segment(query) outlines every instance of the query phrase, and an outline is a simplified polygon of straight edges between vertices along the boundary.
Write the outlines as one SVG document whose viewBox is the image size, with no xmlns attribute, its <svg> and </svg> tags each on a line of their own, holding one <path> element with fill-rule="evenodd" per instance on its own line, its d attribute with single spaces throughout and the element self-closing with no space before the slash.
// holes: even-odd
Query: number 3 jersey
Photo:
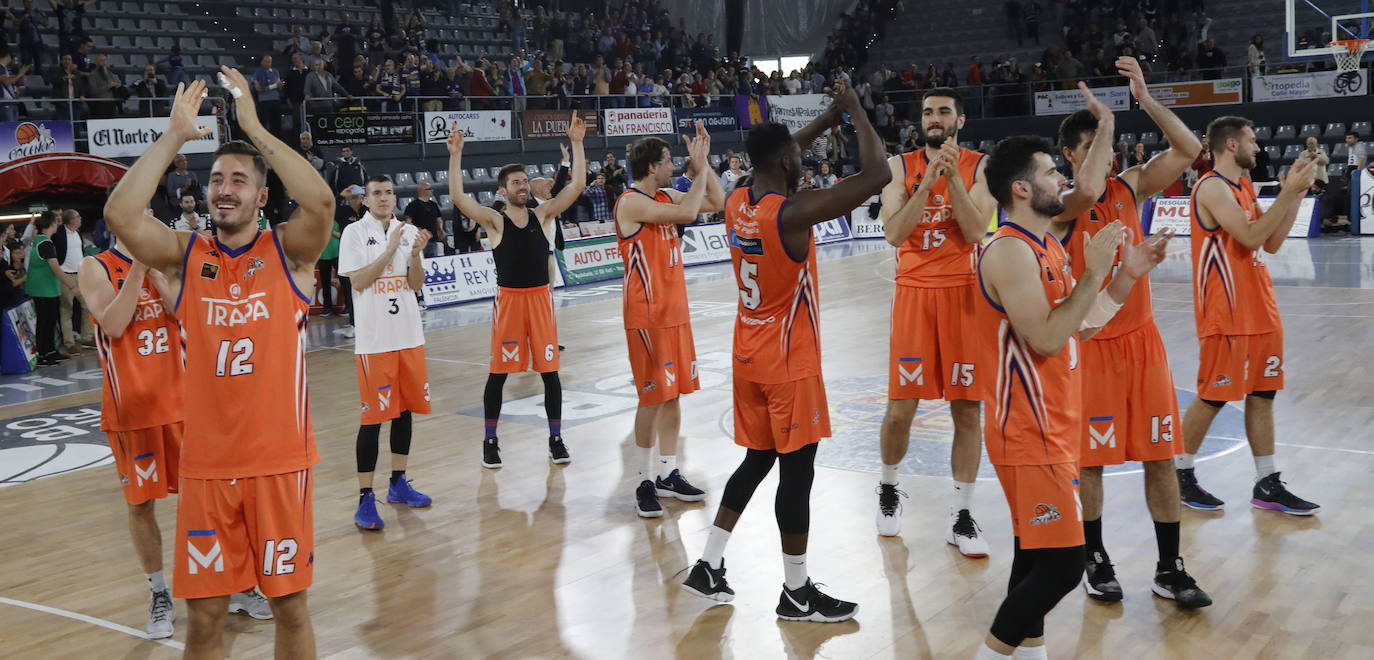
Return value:
<svg viewBox="0 0 1374 660">
<path fill-rule="evenodd" d="M 183 389 L 183 355 L 180 326 L 152 282 L 145 277 L 134 313 L 123 334 L 117 338 L 109 336 L 93 317 L 103 371 L 101 430 L 111 432 L 131 431 L 166 425 L 184 420 Z M 103 268 L 116 293 L 123 289 L 132 267 L 131 258 L 112 248 L 93 257 Z"/>
<path fill-rule="evenodd" d="M 418 236 L 419 229 L 392 218 L 382 221 L 366 212 L 361 219 L 345 228 L 341 236 L 338 269 L 340 274 L 346 276 L 370 265 L 386 251 L 389 236 L 393 230 L 402 232 L 402 238 L 391 258 L 371 286 L 361 291 L 352 291 L 356 325 L 355 354 L 374 354 L 415 348 L 424 344 L 423 328 L 415 292 L 409 285 L 408 272 L 412 247 Z"/>
<path fill-rule="evenodd" d="M 181 292 L 175 310 L 183 325 L 186 357 L 185 431 L 181 462 L 181 476 L 199 479 L 228 479 L 279 474 L 306 469 L 318 461 L 311 424 L 305 361 L 308 298 L 297 289 L 286 266 L 286 259 L 275 230 L 260 231 L 249 244 L 233 251 L 213 239 L 192 233 L 185 256 Z"/>
<path fill-rule="evenodd" d="M 785 252 L 779 218 L 787 199 L 778 193 L 766 193 L 756 202 L 749 187 L 737 188 L 726 202 L 725 220 L 732 263 L 740 295 L 734 335 L 733 370 L 738 377 L 754 383 L 776 384 L 821 374 L 819 327 L 820 309 L 814 239 L 809 236 L 806 256 L 800 262 Z"/>
</svg>

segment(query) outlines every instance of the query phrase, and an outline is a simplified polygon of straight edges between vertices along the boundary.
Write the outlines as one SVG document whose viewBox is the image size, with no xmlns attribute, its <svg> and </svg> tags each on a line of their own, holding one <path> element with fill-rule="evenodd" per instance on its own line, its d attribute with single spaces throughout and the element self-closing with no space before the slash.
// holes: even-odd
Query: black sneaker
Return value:
<svg viewBox="0 0 1374 660">
<path fill-rule="evenodd" d="M 1211 605 L 1213 601 L 1205 592 L 1198 587 L 1196 581 L 1186 572 L 1182 558 L 1175 558 L 1173 566 L 1169 567 L 1157 566 L 1157 570 L 1152 588 L 1154 594 L 1163 598 L 1174 600 L 1181 609 L 1194 609 Z"/>
<path fill-rule="evenodd" d="M 55 352 L 51 354 L 50 353 L 50 357 L 57 362 L 65 361 L 71 358 L 70 355 L 59 352 Z"/>
<path fill-rule="evenodd" d="M 1252 505 L 1257 508 L 1281 511 L 1288 514 L 1304 516 L 1315 514 L 1320 509 L 1319 505 L 1302 499 L 1294 495 L 1285 488 L 1285 482 L 1281 481 L 1279 477 L 1280 473 L 1276 472 L 1258 481 L 1253 488 Z"/>
<path fill-rule="evenodd" d="M 788 590 L 784 584 L 776 612 L 778 617 L 785 620 L 830 623 L 841 622 L 851 619 L 857 611 L 857 604 L 836 599 L 821 592 L 809 578 L 805 585 L 796 590 Z"/>
<path fill-rule="evenodd" d="M 37 364 L 40 366 L 52 366 L 56 365 L 60 362 L 51 355 L 42 355 L 37 360 Z"/>
<path fill-rule="evenodd" d="M 712 569 L 707 561 L 698 560 L 682 585 L 683 590 L 694 595 L 720 602 L 731 602 L 736 594 L 729 586 L 725 576 L 726 570 L 723 565 L 723 559 L 721 569 Z"/>
<path fill-rule="evenodd" d="M 1114 568 L 1105 552 L 1094 550 L 1089 553 L 1083 584 L 1088 595 L 1093 599 L 1106 602 L 1120 602 L 1123 598 L 1123 591 L 1115 575 Z"/>
<path fill-rule="evenodd" d="M 565 464 L 570 463 L 570 457 L 561 435 L 549 437 L 549 448 L 550 460 L 555 464 Z"/>
<path fill-rule="evenodd" d="M 496 469 L 502 467 L 502 461 L 500 455 L 499 443 L 497 438 L 493 437 L 484 440 L 483 446 L 482 467 L 487 468 Z"/>
<path fill-rule="evenodd" d="M 663 516 L 663 508 L 659 502 L 654 483 L 646 479 L 637 486 L 635 493 L 637 514 L 643 518 L 657 518 Z"/>
<path fill-rule="evenodd" d="M 1219 510 L 1223 508 L 1225 503 L 1208 492 L 1198 484 L 1193 468 L 1176 470 L 1180 488 L 1181 500 L 1184 505 L 1197 510 Z"/>
<path fill-rule="evenodd" d="M 674 469 L 667 478 L 660 477 L 656 479 L 655 487 L 657 496 L 662 497 L 671 497 L 682 501 L 693 502 L 704 500 L 705 493 L 691 484 L 681 476 L 679 470 Z"/>
</svg>

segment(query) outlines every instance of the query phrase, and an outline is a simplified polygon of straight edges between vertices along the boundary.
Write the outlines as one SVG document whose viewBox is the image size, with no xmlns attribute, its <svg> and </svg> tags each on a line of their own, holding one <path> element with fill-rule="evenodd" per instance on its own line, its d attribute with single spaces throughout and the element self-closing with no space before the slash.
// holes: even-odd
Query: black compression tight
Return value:
<svg viewBox="0 0 1374 660">
<path fill-rule="evenodd" d="M 503 390 L 508 374 L 502 373 L 490 373 L 484 391 L 484 417 L 488 420 L 495 420 L 499 419 L 503 401 Z M 561 420 L 562 396 L 560 376 L 557 371 L 540 373 L 545 389 L 545 409 L 549 419 L 554 420 Z"/>
<path fill-rule="evenodd" d="M 991 634 L 1004 644 L 1017 648 L 1025 639 L 1040 637 L 1044 635 L 1044 618 L 1062 598 L 1075 588 L 1082 577 L 1086 561 L 1085 546 L 1062 548 L 1022 549 L 1017 537 L 1007 597 L 1000 606 L 991 628 Z"/>
<path fill-rule="evenodd" d="M 381 424 L 361 425 L 357 434 L 356 448 L 357 473 L 371 473 L 375 471 L 379 450 L 379 438 Z M 390 446 L 392 454 L 409 455 L 412 433 L 412 415 L 410 411 L 405 411 L 391 421 L 390 438 Z"/>
<path fill-rule="evenodd" d="M 809 529 L 809 498 L 814 476 L 814 466 L 817 444 L 813 443 L 793 452 L 780 454 L 774 451 L 748 449 L 744 459 L 730 478 L 722 495 L 721 506 L 738 514 L 743 512 L 757 487 L 770 471 L 775 461 L 779 464 L 779 482 L 775 499 L 775 513 L 780 533 L 786 536 L 805 535 Z"/>
</svg>

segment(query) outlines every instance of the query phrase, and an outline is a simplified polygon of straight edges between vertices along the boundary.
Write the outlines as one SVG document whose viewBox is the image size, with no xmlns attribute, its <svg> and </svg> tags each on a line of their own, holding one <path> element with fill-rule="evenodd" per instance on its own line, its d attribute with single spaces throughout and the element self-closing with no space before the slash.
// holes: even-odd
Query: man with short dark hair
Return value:
<svg viewBox="0 0 1374 660">
<path fill-rule="evenodd" d="M 276 136 L 280 136 L 282 132 L 282 96 L 284 84 L 281 75 L 273 66 L 273 57 L 269 54 L 261 57 L 252 79 L 253 90 L 257 99 L 258 119 Z"/>
<path fill-rule="evenodd" d="M 353 186 L 363 186 L 367 179 L 367 173 L 361 161 L 356 158 L 352 147 L 346 145 L 341 148 L 340 156 L 335 163 L 334 178 L 330 186 L 334 190 L 340 190 Z"/>
<path fill-rule="evenodd" d="M 423 180 L 417 187 L 417 197 L 409 203 L 403 211 L 404 215 L 409 216 L 416 227 L 428 233 L 428 239 L 423 251 L 425 257 L 434 257 L 441 256 L 445 235 L 442 216 L 438 203 L 434 200 L 432 183 Z"/>
<path fill-rule="evenodd" d="M 181 196 L 190 187 L 192 193 L 199 199 L 201 195 L 201 190 L 197 175 L 189 170 L 187 157 L 182 154 L 177 154 L 173 162 L 173 168 L 165 177 L 163 188 L 164 198 L 169 208 L 178 208 Z"/>
</svg>

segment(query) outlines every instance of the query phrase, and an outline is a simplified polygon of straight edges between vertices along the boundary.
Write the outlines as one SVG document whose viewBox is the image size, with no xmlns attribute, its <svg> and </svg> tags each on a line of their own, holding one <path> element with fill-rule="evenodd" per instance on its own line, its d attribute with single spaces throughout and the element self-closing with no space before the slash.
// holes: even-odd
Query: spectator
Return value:
<svg viewBox="0 0 1374 660">
<path fill-rule="evenodd" d="M 1061 59 L 1055 69 L 1055 74 L 1060 83 L 1060 89 L 1067 90 L 1074 89 L 1083 76 L 1084 70 L 1083 64 L 1075 57 L 1072 50 L 1065 48 L 1062 53 Z"/>
<path fill-rule="evenodd" d="M 167 57 L 157 60 L 154 64 L 159 67 L 166 67 L 168 74 L 167 82 L 170 88 L 174 89 L 176 85 L 190 82 L 190 77 L 185 69 L 180 47 L 179 44 L 173 44 Z"/>
<path fill-rule="evenodd" d="M 319 148 L 313 145 L 313 138 L 311 133 L 303 131 L 299 135 L 299 139 L 297 151 L 305 160 L 311 164 L 313 168 L 323 176 L 326 166 L 326 162 Z"/>
<path fill-rule="evenodd" d="M 895 113 L 895 108 L 891 102 L 889 95 L 885 94 L 881 96 L 881 102 L 874 107 L 875 125 L 877 132 L 887 140 L 893 139 L 892 124 L 892 119 Z"/>
<path fill-rule="evenodd" d="M 55 245 L 57 262 L 64 275 L 63 280 L 71 282 L 71 286 L 63 289 L 60 296 L 60 339 L 59 350 L 66 346 L 69 354 L 79 353 L 82 347 L 94 348 L 95 344 L 90 323 L 83 323 L 84 316 L 81 306 L 84 302 L 79 289 L 78 274 L 81 260 L 84 256 L 83 242 L 79 231 L 82 219 L 80 213 L 72 208 L 63 211 L 61 228 L 51 237 Z"/>
<path fill-rule="evenodd" d="M 142 99 L 166 98 L 169 94 L 168 84 L 157 76 L 155 64 L 147 64 L 144 68 L 143 76 L 133 87 L 135 96 Z M 168 113 L 167 104 L 162 101 L 144 100 L 139 102 L 139 115 L 145 117 L 163 117 Z"/>
<path fill-rule="evenodd" d="M 972 86 L 983 84 L 982 66 L 981 57 L 975 55 L 970 58 L 970 64 L 966 76 L 966 84 Z"/>
<path fill-rule="evenodd" d="M 580 202 L 590 207 L 591 216 L 594 222 L 609 222 L 613 221 L 612 204 L 614 197 L 608 190 L 607 183 L 608 179 L 604 170 L 595 174 L 592 180 L 584 189 Z"/>
<path fill-rule="evenodd" d="M 289 58 L 293 55 L 298 53 L 303 56 L 310 51 L 310 39 L 304 35 L 303 29 L 301 25 L 294 25 L 291 30 L 292 35 L 287 41 L 282 51 L 282 55 Z"/>
<path fill-rule="evenodd" d="M 614 152 L 607 152 L 604 159 L 601 171 L 605 176 L 608 185 L 617 188 L 624 188 L 628 186 L 627 175 L 626 170 L 617 163 L 616 157 Z"/>
<path fill-rule="evenodd" d="M 1196 62 L 1198 68 L 1202 70 L 1202 78 L 1210 80 L 1219 78 L 1221 74 L 1220 70 L 1226 66 L 1227 61 L 1224 53 L 1221 49 L 1216 47 L 1213 39 L 1207 38 L 1200 46 Z"/>
<path fill-rule="evenodd" d="M 44 50 L 44 46 L 40 30 L 49 27 L 47 16 L 40 10 L 33 8 L 33 0 L 23 0 L 22 9 L 13 14 L 17 23 L 21 57 L 37 74 L 42 75 L 42 58 Z"/>
<path fill-rule="evenodd" d="M 552 78 L 549 72 L 545 71 L 541 60 L 533 60 L 532 68 L 524 73 L 523 82 L 527 95 L 536 99 L 530 103 L 530 107 L 538 109 L 548 107 L 545 98 L 549 92 L 549 84 Z"/>
<path fill-rule="evenodd" d="M 348 146 L 342 146 L 339 159 L 335 162 L 334 179 L 331 185 L 332 189 L 340 190 L 353 186 L 363 187 L 368 178 L 366 171 L 363 165 L 354 155 L 352 147 Z"/>
<path fill-rule="evenodd" d="M 1364 167 L 1368 161 L 1367 148 L 1366 144 L 1361 141 L 1358 133 L 1351 131 L 1346 133 L 1345 140 L 1347 148 L 1346 172 L 1348 176 L 1352 175 L 1353 171 Z"/>
<path fill-rule="evenodd" d="M 430 241 L 423 249 L 423 256 L 428 257 L 442 256 L 442 249 L 446 240 L 440 207 L 434 199 L 432 185 L 428 182 L 420 182 L 417 188 L 417 198 L 409 203 L 404 210 L 404 214 L 410 217 L 417 228 L 430 232 Z"/>
<path fill-rule="evenodd" d="M 1210 41 L 1210 27 L 1213 21 L 1203 13 L 1197 13 L 1191 30 L 1192 38 L 1192 43 L 1200 47 L 1205 42 Z"/>
<path fill-rule="evenodd" d="M 738 184 L 739 180 L 744 177 L 747 173 L 743 168 L 743 162 L 741 157 L 733 154 L 733 152 L 727 152 L 727 167 L 721 175 L 721 185 L 727 195 L 731 193 Z"/>
<path fill-rule="evenodd" d="M 340 195 L 345 202 L 336 207 L 335 224 L 340 235 L 349 225 L 360 220 L 367 211 L 366 207 L 362 204 L 365 193 L 364 185 L 351 185 L 341 189 Z M 354 316 L 351 281 L 345 276 L 339 273 L 338 277 L 342 291 L 343 303 L 349 319 L 348 324 L 342 333 L 346 336 L 353 336 Z"/>
<path fill-rule="evenodd" d="M 354 96 L 349 90 L 339 83 L 335 76 L 327 71 L 324 60 L 316 59 L 313 64 L 311 73 L 306 77 L 303 92 L 303 99 L 307 104 L 307 110 L 313 114 L 326 114 L 334 112 L 337 106 L 330 98 L 335 96 L 346 97 L 352 102 Z"/>
<path fill-rule="evenodd" d="M 460 58 L 454 66 L 450 68 L 444 78 L 445 87 L 444 94 L 448 97 L 443 103 L 442 109 L 452 111 L 467 109 L 469 104 L 465 99 L 465 94 L 473 72 L 464 64 Z"/>
<path fill-rule="evenodd" d="M 831 162 L 827 160 L 822 162 L 819 167 L 819 172 L 815 178 L 815 187 L 819 189 L 827 189 L 832 187 L 837 183 L 838 179 L 834 173 Z"/>
<path fill-rule="evenodd" d="M 172 171 L 168 172 L 164 180 L 164 198 L 169 208 L 177 208 L 182 191 L 186 189 L 189 184 L 194 190 L 199 191 L 200 185 L 196 174 L 189 171 L 187 157 L 182 154 L 177 154 L 174 158 Z"/>
<path fill-rule="evenodd" d="M 85 37 L 85 30 L 82 24 L 87 10 L 96 0 L 49 0 L 49 5 L 57 19 L 58 27 L 58 41 L 59 55 L 71 52 L 77 46 L 73 41 Z"/>
<path fill-rule="evenodd" d="M 91 113 L 94 118 L 112 118 L 116 116 L 119 105 L 128 95 L 120 76 L 108 66 L 107 56 L 103 53 L 95 55 L 95 63 L 91 70 L 86 76 L 88 82 Z"/>
<path fill-rule="evenodd" d="M 1039 32 L 1043 14 L 1043 10 L 1040 5 L 1038 0 L 1026 0 L 1023 9 L 1026 33 L 1026 36 L 1039 46 L 1040 42 L 1040 36 Z"/>
<path fill-rule="evenodd" d="M 257 112 L 261 123 L 274 135 L 282 135 L 282 90 L 283 84 L 281 76 L 277 70 L 273 68 L 273 59 L 271 55 L 263 55 L 253 77 L 253 89 L 257 97 Z"/>
<path fill-rule="evenodd" d="M 1247 50 L 1247 62 L 1249 69 L 1249 75 L 1253 77 L 1265 76 L 1266 72 L 1266 59 L 1263 47 L 1263 35 L 1255 34 L 1252 38 Z"/>
<path fill-rule="evenodd" d="M 373 93 L 377 96 L 386 97 L 381 106 L 382 112 L 399 112 L 403 109 L 401 102 L 405 97 L 406 89 L 400 73 L 397 69 L 395 61 L 389 58 L 383 62 L 380 71 L 376 77 L 375 87 Z"/>
<path fill-rule="evenodd" d="M 316 61 L 322 61 L 326 69 L 332 71 L 334 70 L 334 59 L 325 52 L 323 45 L 321 41 L 311 41 L 311 49 L 305 56 L 306 65 L 310 70 L 314 70 Z"/>
<path fill-rule="evenodd" d="M 18 120 L 19 103 L 15 102 L 19 97 L 19 88 L 22 84 L 23 78 L 29 70 L 28 64 L 15 70 L 11 70 L 12 56 L 8 51 L 0 51 L 0 121 L 14 122 Z"/>
<path fill-rule="evenodd" d="M 293 125 L 299 130 L 304 130 L 304 125 L 296 125 L 300 118 L 300 110 L 304 102 L 305 86 L 310 70 L 306 67 L 304 54 L 300 52 L 294 52 L 289 55 L 291 66 L 283 76 L 283 98 L 286 110 L 292 118 Z"/>
<path fill-rule="evenodd" d="M 24 291 L 34 302 L 37 325 L 37 337 L 38 363 L 45 366 L 55 364 L 70 357 L 58 351 L 59 323 L 63 291 L 75 291 L 77 284 L 74 277 L 70 277 L 61 269 L 56 247 L 52 239 L 58 228 L 58 218 L 54 212 L 46 211 L 31 223 L 35 233 L 27 259 L 27 271 Z"/>
<path fill-rule="evenodd" d="M 71 55 L 62 55 L 60 66 L 51 71 L 52 76 L 49 80 L 52 99 L 69 101 L 55 104 L 59 118 L 69 120 L 84 120 L 83 106 L 89 92 L 89 85 L 85 76 L 79 72 Z"/>
<path fill-rule="evenodd" d="M 1157 56 L 1159 45 L 1159 40 L 1150 22 L 1146 18 L 1141 18 L 1138 23 L 1137 32 L 1135 38 L 1135 45 L 1142 59 L 1149 62 L 1154 62 Z"/>
<path fill-rule="evenodd" d="M 178 213 L 168 224 L 173 230 L 193 231 L 209 237 L 213 236 L 210 226 L 210 219 L 207 215 L 201 214 L 197 211 L 197 198 L 192 194 L 186 193 L 181 195 L 178 208 Z"/>
<path fill-rule="evenodd" d="M 1023 45 L 1023 30 L 1024 26 L 1023 7 L 1020 0 L 1006 0 L 1004 7 L 1004 12 L 1006 17 L 1008 34 L 1008 38 L 1015 39 L 1018 47 Z"/>
<path fill-rule="evenodd" d="M 421 69 L 419 59 L 415 54 L 407 54 L 402 58 L 403 64 L 399 69 L 406 92 L 405 99 L 412 99 L 411 103 L 403 104 L 403 107 L 414 109 L 416 101 L 412 100 L 420 96 L 421 86 L 420 77 Z M 426 62 L 430 61 L 426 57 Z"/>
<path fill-rule="evenodd" d="M 84 38 L 81 42 L 77 50 L 73 54 L 73 58 L 79 71 L 83 73 L 89 73 L 93 65 L 93 55 L 90 55 L 94 49 L 94 44 L 92 40 L 88 38 Z"/>
<path fill-rule="evenodd" d="M 449 95 L 449 86 L 448 75 L 443 68 L 436 64 L 432 60 L 426 59 L 421 65 L 419 73 L 419 95 L 424 98 L 421 104 L 421 110 L 427 112 L 435 112 L 443 110 L 445 104 L 444 97 Z M 458 97 L 461 98 L 461 90 Z"/>
</svg>

